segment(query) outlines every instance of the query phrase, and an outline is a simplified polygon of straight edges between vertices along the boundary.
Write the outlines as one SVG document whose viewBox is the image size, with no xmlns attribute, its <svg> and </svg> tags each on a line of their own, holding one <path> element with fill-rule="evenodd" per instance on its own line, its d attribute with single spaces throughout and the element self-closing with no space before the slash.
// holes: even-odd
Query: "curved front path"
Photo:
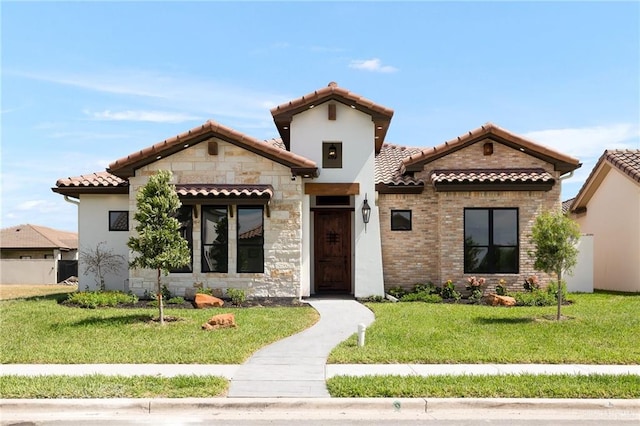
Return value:
<svg viewBox="0 0 640 426">
<path fill-rule="evenodd" d="M 320 319 L 314 326 L 297 334 L 274 343 L 258 351 L 246 362 L 238 368 L 231 381 L 228 397 L 329 397 L 325 382 L 326 361 L 331 349 L 356 332 L 359 324 L 370 325 L 374 320 L 374 315 L 369 309 L 354 300 L 340 299 L 308 299 L 308 303 L 320 313 Z"/>
</svg>

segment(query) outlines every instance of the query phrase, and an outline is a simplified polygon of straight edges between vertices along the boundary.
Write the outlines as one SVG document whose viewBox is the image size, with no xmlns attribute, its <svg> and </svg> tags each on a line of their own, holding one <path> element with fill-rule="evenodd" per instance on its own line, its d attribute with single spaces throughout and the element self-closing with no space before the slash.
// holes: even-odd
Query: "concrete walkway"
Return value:
<svg viewBox="0 0 640 426">
<path fill-rule="evenodd" d="M 320 320 L 311 328 L 265 347 L 254 354 L 245 364 L 241 365 L 232 378 L 228 395 L 230 398 L 241 397 L 329 397 L 325 382 L 325 368 L 328 355 L 335 346 L 356 332 L 359 324 L 370 325 L 374 320 L 374 314 L 363 305 L 353 300 L 341 299 L 311 299 L 307 302 L 319 312 Z"/>
</svg>

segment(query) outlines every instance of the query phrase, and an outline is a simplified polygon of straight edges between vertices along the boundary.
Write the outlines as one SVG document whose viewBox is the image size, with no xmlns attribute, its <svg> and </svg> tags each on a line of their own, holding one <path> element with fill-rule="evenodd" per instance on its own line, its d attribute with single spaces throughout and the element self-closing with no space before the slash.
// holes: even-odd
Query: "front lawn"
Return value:
<svg viewBox="0 0 640 426">
<path fill-rule="evenodd" d="M 358 348 L 355 335 L 332 350 L 329 363 L 541 363 L 638 364 L 640 359 L 640 296 L 603 293 L 589 294 L 574 294 L 569 297 L 574 303 L 562 307 L 562 314 L 570 318 L 559 322 L 553 320 L 556 307 L 494 307 L 477 305 L 408 303 L 368 303 L 377 319 L 366 331 L 366 345 Z"/>
<path fill-rule="evenodd" d="M 240 364 L 261 347 L 308 328 L 318 320 L 318 313 L 312 307 L 276 307 L 193 309 L 165 309 L 165 316 L 175 316 L 182 320 L 161 326 L 150 319 L 157 317 L 157 309 L 151 308 L 130 309 L 110 308 L 86 309 L 64 306 L 57 303 L 54 297 L 33 299 L 0 301 L 0 363 L 68 364 L 81 363 L 221 364 Z M 234 312 L 238 328 L 203 331 L 200 326 L 214 314 Z"/>
</svg>

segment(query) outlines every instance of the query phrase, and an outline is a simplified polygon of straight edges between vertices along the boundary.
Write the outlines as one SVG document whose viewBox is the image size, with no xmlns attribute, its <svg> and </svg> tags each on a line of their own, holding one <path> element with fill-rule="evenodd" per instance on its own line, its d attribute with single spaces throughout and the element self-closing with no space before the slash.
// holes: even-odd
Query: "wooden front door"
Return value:
<svg viewBox="0 0 640 426">
<path fill-rule="evenodd" d="M 313 213 L 315 217 L 314 248 L 314 261 L 315 291 L 319 293 L 330 292 L 351 293 L 351 212 L 347 210 L 317 210 Z"/>
</svg>

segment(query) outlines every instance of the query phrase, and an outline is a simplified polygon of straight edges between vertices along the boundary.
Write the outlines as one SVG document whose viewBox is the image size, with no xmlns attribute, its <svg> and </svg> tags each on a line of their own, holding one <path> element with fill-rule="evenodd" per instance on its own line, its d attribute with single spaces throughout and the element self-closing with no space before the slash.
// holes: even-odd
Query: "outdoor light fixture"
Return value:
<svg viewBox="0 0 640 426">
<path fill-rule="evenodd" d="M 330 160 L 333 160 L 337 159 L 337 148 L 334 143 L 329 146 L 328 152 L 328 156 L 326 157 Z"/>
<path fill-rule="evenodd" d="M 362 213 L 363 221 L 365 225 L 365 232 L 366 230 L 366 224 L 369 223 L 371 211 L 371 207 L 369 206 L 367 198 L 367 194 L 365 194 L 365 197 L 362 208 Z"/>
</svg>

